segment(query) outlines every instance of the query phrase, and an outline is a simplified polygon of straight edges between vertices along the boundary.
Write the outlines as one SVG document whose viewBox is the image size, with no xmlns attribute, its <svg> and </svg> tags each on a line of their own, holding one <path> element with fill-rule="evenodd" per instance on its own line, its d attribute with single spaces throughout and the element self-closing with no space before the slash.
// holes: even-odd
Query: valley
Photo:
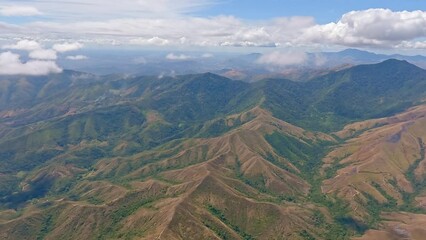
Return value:
<svg viewBox="0 0 426 240">
<path fill-rule="evenodd" d="M 360 65 L 325 74 L 308 81 L 296 82 L 284 79 L 266 79 L 251 83 L 233 80 L 210 73 L 159 78 L 154 76 L 130 77 L 98 76 L 72 71 L 41 77 L 0 77 L 0 155 L 0 239 L 317 239 L 422 239 L 426 236 L 423 225 L 426 220 L 425 155 L 426 131 L 426 71 L 405 61 L 387 60 L 378 64 Z"/>
</svg>

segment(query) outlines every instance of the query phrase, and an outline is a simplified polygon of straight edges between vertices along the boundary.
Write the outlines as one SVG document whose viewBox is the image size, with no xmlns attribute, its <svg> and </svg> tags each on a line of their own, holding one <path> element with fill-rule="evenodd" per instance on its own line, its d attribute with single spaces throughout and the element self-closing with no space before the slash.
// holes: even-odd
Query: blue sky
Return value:
<svg viewBox="0 0 426 240">
<path fill-rule="evenodd" d="M 272 18 L 286 16 L 314 16 L 318 23 L 325 23 L 338 20 L 344 13 L 355 10 L 363 10 L 371 8 L 388 8 L 395 11 L 402 10 L 407 10 L 409 11 L 426 9 L 426 2 L 423 0 L 265 0 L 261 1 L 257 0 L 223 0 L 221 4 L 218 4 L 202 12 L 205 15 L 217 15 L 219 14 L 234 15 L 242 18 L 255 20 Z"/>
<path fill-rule="evenodd" d="M 426 2 L 423 0 L 265 0 L 261 1 L 257 0 L 219 0 L 212 4 L 209 4 L 204 8 L 199 11 L 194 12 L 193 15 L 207 17 L 221 15 L 230 15 L 249 20 L 262 20 L 280 17 L 299 16 L 313 16 L 318 23 L 326 23 L 336 21 L 345 13 L 356 10 L 363 10 L 373 8 L 387 8 L 396 11 L 400 11 L 405 10 L 409 11 L 426 9 Z M 41 15 L 35 17 L 22 17 L 10 16 L 6 17 L 0 15 L 0 21 L 11 23 L 24 23 L 47 18 Z M 3 0 L 4 5 L 15 4 L 30 5 L 38 0 Z M 67 7 L 66 1 L 57 0 L 52 2 L 63 2 L 62 6 Z"/>
</svg>

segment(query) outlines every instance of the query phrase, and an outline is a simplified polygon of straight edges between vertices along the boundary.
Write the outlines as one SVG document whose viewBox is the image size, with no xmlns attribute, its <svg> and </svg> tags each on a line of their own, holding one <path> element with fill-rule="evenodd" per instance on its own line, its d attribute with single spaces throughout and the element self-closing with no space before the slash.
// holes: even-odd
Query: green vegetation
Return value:
<svg viewBox="0 0 426 240">
<path fill-rule="evenodd" d="M 325 131 L 336 131 L 351 121 L 389 116 L 408 108 L 419 103 L 426 95 L 425 70 L 419 68 L 406 62 L 395 60 L 389 60 L 382 63 L 373 65 L 362 65 L 338 72 L 329 74 L 307 82 L 298 83 L 277 79 L 269 80 L 258 84 L 264 87 L 265 96 L 264 107 L 274 113 L 274 115 L 286 121 L 310 130 Z"/>
<path fill-rule="evenodd" d="M 98 239 L 112 238 L 113 239 L 119 238 L 123 238 L 127 239 L 133 235 L 138 234 L 137 232 L 128 232 L 123 234 L 118 231 L 122 225 L 122 221 L 133 214 L 137 211 L 143 207 L 147 207 L 153 202 L 162 198 L 162 195 L 158 196 L 142 196 L 138 193 L 131 193 L 122 201 L 121 201 L 119 205 L 113 207 L 113 210 L 110 212 L 108 217 L 109 221 L 104 222 L 108 225 L 98 234 Z"/>
<path fill-rule="evenodd" d="M 86 200 L 91 204 L 98 205 L 100 205 L 104 203 L 104 201 L 98 198 L 94 197 L 90 197 Z"/>
<path fill-rule="evenodd" d="M 234 239 L 230 233 L 224 229 L 223 228 L 222 226 L 219 226 L 211 221 L 207 220 L 204 220 L 203 222 L 204 226 L 205 226 L 214 232 L 217 236 L 223 240 L 225 240 Z"/>
<path fill-rule="evenodd" d="M 321 222 L 322 218 L 321 214 L 316 211 L 315 210 L 313 216 L 315 224 L 320 226 L 325 232 L 322 237 L 325 239 L 349 239 L 353 234 L 357 234 L 365 232 L 368 229 L 362 225 L 364 224 L 358 222 L 351 217 L 349 209 L 348 204 L 339 198 L 335 197 L 328 196 L 320 192 L 319 184 L 317 184 L 312 186 L 311 191 L 308 197 L 308 200 L 318 205 L 326 208 L 331 215 L 333 222 L 329 223 L 326 221 Z"/>
<path fill-rule="evenodd" d="M 328 146 L 330 146 L 330 142 L 313 142 L 309 140 L 305 139 L 297 139 L 291 136 L 278 133 L 279 132 L 275 132 L 270 135 L 266 135 L 266 139 L 268 142 L 275 150 L 280 155 L 291 162 L 294 165 L 301 171 L 304 178 L 310 181 L 314 177 L 312 173 L 317 171 L 322 163 L 322 159 L 326 151 Z"/>
<path fill-rule="evenodd" d="M 325 195 L 321 191 L 321 183 L 325 178 L 320 176 L 319 169 L 322 165 L 322 160 L 332 143 L 328 142 L 313 142 L 308 140 L 300 139 L 274 132 L 273 134 L 266 136 L 266 140 L 273 146 L 275 151 L 295 165 L 302 172 L 301 174 L 311 185 L 311 189 L 307 199 L 309 201 L 326 208 L 332 216 L 333 222 L 328 224 L 323 215 L 320 211 L 315 210 L 312 217 L 316 225 L 325 231 L 322 237 L 326 239 L 348 239 L 351 235 L 365 232 L 368 228 L 350 216 L 350 212 L 348 208 L 348 204 L 339 198 Z M 312 235 L 303 230 L 300 234 L 304 239 L 315 239 Z"/>
<path fill-rule="evenodd" d="M 7 196 L 1 199 L 0 198 L 0 203 L 4 204 L 9 208 L 11 208 L 16 209 L 20 207 L 28 201 L 35 198 L 40 198 L 45 196 L 49 190 L 52 185 L 53 184 L 52 179 L 47 178 L 43 178 L 34 181 L 30 183 L 30 188 L 26 191 L 21 191 Z"/>
<path fill-rule="evenodd" d="M 185 192 L 197 187 L 193 179 L 201 179 L 200 171 L 192 171 L 190 167 L 206 162 L 210 145 L 201 146 L 195 150 L 186 152 L 192 145 L 191 139 L 219 137 L 242 126 L 256 116 L 234 117 L 257 106 L 269 111 L 277 118 L 312 132 L 320 131 L 328 133 L 338 130 L 348 123 L 371 118 L 389 116 L 423 102 L 426 96 L 426 71 L 404 62 L 392 60 L 379 64 L 359 66 L 326 75 L 308 82 L 296 82 L 280 79 L 268 79 L 254 83 L 234 81 L 212 74 L 187 75 L 174 78 L 141 77 L 121 79 L 114 77 L 100 77 L 85 81 L 75 81 L 76 72 L 65 71 L 61 74 L 45 77 L 22 77 L 20 86 L 8 80 L 12 87 L 1 91 L 0 111 L 14 113 L 9 117 L 0 117 L 0 210 L 17 209 L 21 214 L 19 219 L 10 212 L 11 223 L 26 220 L 30 205 L 46 215 L 34 222 L 42 227 L 36 238 L 43 240 L 54 227 L 56 215 L 48 214 L 50 209 L 61 204 L 80 204 L 85 207 L 102 208 L 107 219 L 93 233 L 101 238 L 129 238 L 143 234 L 137 230 L 124 233 L 120 232 L 123 222 L 142 208 L 157 211 L 152 206 L 160 199 L 177 196 L 179 191 Z M 261 156 L 272 164 L 309 183 L 311 187 L 307 196 L 297 192 L 285 194 L 276 192 L 266 176 L 242 174 L 240 158 L 234 163 L 220 155 L 203 168 L 211 177 L 228 186 L 235 196 L 247 198 L 258 204 L 271 204 L 282 207 L 290 206 L 311 212 L 311 222 L 292 233 L 303 239 L 347 239 L 379 225 L 382 211 L 405 211 L 421 213 L 425 211 L 416 207 L 414 198 L 426 190 L 426 184 L 415 177 L 414 171 L 425 157 L 424 143 L 419 139 L 421 150 L 419 159 L 411 165 L 406 174 L 414 189 L 414 193 L 401 192 L 405 204 L 398 206 L 397 201 L 378 184 L 372 184 L 388 201 L 383 204 L 366 194 L 369 217 L 364 223 L 353 217 L 347 203 L 335 196 L 321 193 L 322 180 L 333 177 L 342 165 L 335 164 L 327 169 L 323 178 L 319 173 L 323 158 L 334 143 L 295 137 L 282 128 L 265 137 L 274 152 L 262 152 Z M 205 207 L 210 216 L 199 221 L 222 239 L 230 239 L 236 234 L 245 239 L 253 239 L 268 228 L 264 218 L 253 224 L 255 229 L 243 229 L 229 215 L 229 208 L 239 207 L 235 205 L 222 209 L 209 205 Z M 82 181 L 104 181 L 128 191 L 124 198 L 114 201 L 83 194 L 92 189 L 77 189 Z M 135 193 L 138 183 L 149 179 L 157 181 L 164 189 L 151 188 L 142 193 Z M 43 177 L 35 178 L 40 171 L 50 173 Z M 352 137 L 360 135 L 362 131 L 353 131 Z M 179 181 L 165 175 L 179 176 Z M 41 205 L 39 199 L 50 199 Z M 225 181 L 239 182 L 234 186 Z M 339 144 L 346 139 L 336 139 Z M 208 193 L 199 198 L 209 198 Z M 229 146 L 217 146 L 222 150 Z M 300 172 L 289 166 L 294 165 Z"/>
<path fill-rule="evenodd" d="M 420 162 L 425 159 L 425 149 L 423 140 L 420 138 L 418 138 L 418 142 L 420 149 L 420 155 L 418 159 L 411 165 L 407 171 L 406 176 L 410 182 L 413 188 L 413 193 L 402 192 L 403 199 L 405 203 L 400 207 L 402 211 L 426 214 L 426 210 L 422 208 L 415 206 L 415 197 L 422 193 L 426 191 L 426 185 L 424 180 L 420 180 L 416 178 L 415 174 L 415 170 L 419 167 Z"/>
<path fill-rule="evenodd" d="M 50 214 L 46 216 L 45 216 L 42 223 L 42 227 L 40 231 L 36 237 L 37 240 L 43 240 L 47 235 L 53 228 L 54 226 L 54 216 Z"/>
<path fill-rule="evenodd" d="M 316 240 L 316 238 L 314 237 L 309 233 L 305 230 L 304 229 L 301 233 L 300 231 L 300 236 L 305 240 Z"/>
<path fill-rule="evenodd" d="M 220 210 L 216 208 L 212 205 L 208 205 L 207 208 L 209 211 L 221 221 L 232 229 L 238 234 L 245 240 L 250 240 L 254 239 L 251 235 L 247 233 L 240 229 L 241 228 L 231 223 Z M 222 233 L 221 235 L 223 235 Z"/>
</svg>

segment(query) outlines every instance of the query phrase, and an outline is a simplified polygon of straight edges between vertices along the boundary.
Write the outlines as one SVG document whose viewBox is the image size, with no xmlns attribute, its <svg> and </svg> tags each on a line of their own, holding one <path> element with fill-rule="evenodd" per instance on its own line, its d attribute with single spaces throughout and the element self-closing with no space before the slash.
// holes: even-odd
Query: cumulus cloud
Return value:
<svg viewBox="0 0 426 240">
<path fill-rule="evenodd" d="M 80 60 L 87 60 L 88 58 L 87 56 L 81 55 L 78 55 L 74 56 L 67 56 L 66 59 L 71 60 L 77 61 Z"/>
<path fill-rule="evenodd" d="M 412 41 L 414 42 L 407 41 L 403 41 L 401 44 L 397 45 L 397 48 L 410 49 L 426 49 L 426 41 Z"/>
<path fill-rule="evenodd" d="M 235 47 L 276 47 L 280 44 L 278 44 L 271 42 L 258 42 L 246 41 L 238 42 L 240 41 L 232 42 L 227 41 L 219 44 L 220 46 Z"/>
<path fill-rule="evenodd" d="M 307 29 L 297 41 L 330 44 L 329 43 L 346 46 L 366 46 L 389 47 L 394 47 L 403 41 L 409 41 L 419 38 L 426 37 L 426 12 L 422 11 L 398 11 L 394 12 L 388 9 L 370 9 L 361 11 L 352 11 L 343 15 L 339 22 L 322 25 L 317 25 Z"/>
<path fill-rule="evenodd" d="M 59 73 L 63 70 L 57 66 L 55 62 L 51 61 L 33 60 L 24 63 L 20 60 L 20 56 L 11 52 L 4 52 L 0 54 L 0 75 L 47 75 L 51 73 Z"/>
<path fill-rule="evenodd" d="M 137 45 L 146 45 L 163 46 L 167 45 L 170 43 L 169 40 L 158 37 L 154 37 L 150 38 L 138 38 L 132 39 L 130 40 L 130 44 Z"/>
<path fill-rule="evenodd" d="M 54 50 L 61 53 L 78 50 L 82 48 L 83 48 L 83 44 L 76 42 L 72 43 L 66 43 L 54 44 L 52 48 Z"/>
<path fill-rule="evenodd" d="M 11 5 L 9 6 L 0 6 L 0 15 L 7 16 L 33 16 L 42 15 L 42 12 L 41 12 L 36 8 L 32 6 L 16 5 Z"/>
<path fill-rule="evenodd" d="M 31 40 L 20 40 L 22 41 L 18 41 L 16 44 L 6 45 L 1 48 L 6 49 L 22 50 L 29 51 L 37 50 L 42 48 L 40 44 L 38 42 Z"/>
<path fill-rule="evenodd" d="M 32 51 L 29 53 L 29 57 L 33 59 L 46 60 L 56 60 L 57 58 L 57 52 L 51 49 L 39 49 Z"/>
<path fill-rule="evenodd" d="M 192 59 L 192 57 L 184 54 L 179 54 L 177 55 L 173 53 L 171 53 L 166 56 L 167 61 L 168 60 L 180 60 L 180 61 Z"/>
<path fill-rule="evenodd" d="M 275 51 L 268 53 L 261 56 L 257 61 L 257 63 L 262 64 L 279 67 L 282 67 L 291 65 L 295 65 L 305 63 L 308 59 L 308 58 L 307 54 L 303 52 L 285 51 Z"/>
<path fill-rule="evenodd" d="M 55 61 L 58 57 L 58 52 L 67 52 L 81 48 L 83 45 L 79 43 L 67 43 L 55 44 L 50 48 L 46 49 L 37 41 L 25 39 L 26 40 L 21 40 L 14 44 L 6 45 L 1 48 L 6 49 L 28 51 L 28 57 L 30 60 L 26 62 L 22 62 L 20 59 L 20 55 L 10 52 L 5 52 L 1 53 L 0 70 L 0 74 L 15 75 L 13 74 L 30 75 L 46 75 L 50 73 L 57 73 L 62 71 Z M 88 58 L 82 55 L 78 55 L 76 56 L 70 56 L 66 59 L 75 60 L 83 60 Z"/>
</svg>

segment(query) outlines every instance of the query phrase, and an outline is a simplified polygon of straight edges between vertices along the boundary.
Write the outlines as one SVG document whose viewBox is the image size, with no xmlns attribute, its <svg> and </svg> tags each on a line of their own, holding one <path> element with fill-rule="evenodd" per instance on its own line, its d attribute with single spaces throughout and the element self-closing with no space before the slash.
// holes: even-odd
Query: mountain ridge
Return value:
<svg viewBox="0 0 426 240">
<path fill-rule="evenodd" d="M 378 64 L 358 66 L 327 75 L 308 82 L 298 82 L 282 79 L 268 79 L 253 83 L 232 80 L 210 73 L 170 77 L 97 78 L 84 84 L 74 84 L 71 78 L 66 81 L 68 88 L 37 99 L 39 90 L 32 90 L 31 101 L 5 107 L 0 112 L 0 229 L 3 238 L 35 239 L 80 238 L 123 239 L 269 239 L 279 236 L 288 239 L 348 239 L 352 236 L 386 234 L 394 228 L 393 222 L 385 225 L 383 216 L 391 216 L 396 221 L 404 216 L 403 211 L 415 218 L 411 221 L 413 232 L 426 214 L 422 206 L 424 162 L 419 160 L 423 152 L 418 140 L 424 138 L 422 130 L 426 84 L 426 71 L 404 61 L 389 60 Z M 359 198 L 347 198 L 352 192 L 359 192 Z M 385 173 L 373 171 L 369 168 L 387 169 Z M 376 155 L 367 149 L 374 146 Z M 382 229 L 378 234 L 371 229 Z"/>
</svg>

